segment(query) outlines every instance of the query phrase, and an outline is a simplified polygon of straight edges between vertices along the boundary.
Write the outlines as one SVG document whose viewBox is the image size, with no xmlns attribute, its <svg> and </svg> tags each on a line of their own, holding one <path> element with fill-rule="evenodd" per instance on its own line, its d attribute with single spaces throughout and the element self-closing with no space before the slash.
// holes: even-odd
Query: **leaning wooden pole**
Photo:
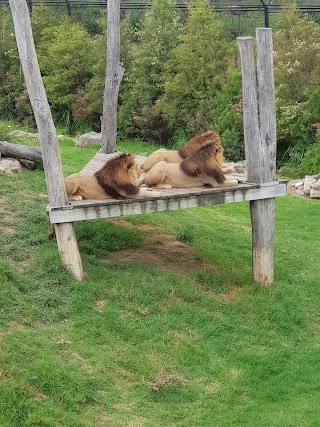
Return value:
<svg viewBox="0 0 320 427">
<path fill-rule="evenodd" d="M 275 180 L 276 162 L 276 131 L 275 98 L 273 63 L 272 30 L 268 28 L 258 28 L 256 32 L 257 50 L 257 80 L 254 56 L 253 39 L 249 37 L 239 37 L 238 42 L 240 51 L 242 75 L 243 105 L 244 133 L 247 168 L 248 172 L 248 181 L 262 184 Z M 252 264 L 253 280 L 263 285 L 268 285 L 274 282 L 274 233 L 275 215 L 274 211 L 275 203 L 274 198 L 262 200 L 257 200 L 250 202 L 252 230 Z"/>
<path fill-rule="evenodd" d="M 27 89 L 37 125 L 42 152 L 42 156 L 49 202 L 52 206 L 63 206 L 68 204 L 65 189 L 62 168 L 57 136 L 50 109 L 43 84 L 36 54 L 27 4 L 24 0 L 9 0 L 14 26 L 19 55 L 25 79 Z M 55 224 L 58 248 L 62 262 L 72 273 L 77 280 L 82 280 L 83 276 L 83 271 L 81 259 L 72 223 Z"/>
<path fill-rule="evenodd" d="M 117 111 L 119 90 L 124 71 L 123 67 L 120 64 L 120 0 L 108 0 L 107 5 L 107 50 L 106 73 L 105 86 L 103 104 L 103 111 L 101 127 L 102 131 L 102 146 L 101 151 L 104 153 L 111 153 L 115 151 L 116 144 L 117 124 Z"/>
</svg>

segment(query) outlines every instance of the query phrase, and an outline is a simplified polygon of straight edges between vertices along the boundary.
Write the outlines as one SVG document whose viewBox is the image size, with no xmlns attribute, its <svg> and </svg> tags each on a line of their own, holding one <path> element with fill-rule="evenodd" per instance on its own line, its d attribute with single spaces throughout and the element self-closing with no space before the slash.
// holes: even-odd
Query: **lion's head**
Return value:
<svg viewBox="0 0 320 427">
<path fill-rule="evenodd" d="M 198 150 L 203 147 L 209 145 L 216 145 L 217 147 L 221 147 L 223 154 L 223 148 L 222 148 L 219 135 L 212 131 L 207 131 L 198 135 L 197 135 L 191 139 L 183 146 L 178 150 L 179 155 L 184 159 L 190 156 L 194 151 Z"/>
<path fill-rule="evenodd" d="M 123 153 L 106 162 L 104 166 L 100 170 L 95 173 L 95 176 L 100 185 L 103 187 L 107 194 L 113 197 L 120 197 L 120 192 L 130 196 L 137 194 L 139 190 L 138 187 L 138 178 L 140 174 L 140 169 L 136 162 L 133 154 L 129 153 Z"/>
<path fill-rule="evenodd" d="M 219 183 L 223 183 L 226 179 L 222 171 L 222 165 L 220 162 L 223 157 L 223 149 L 220 143 L 219 144 L 213 143 L 205 145 L 197 150 L 192 152 L 180 165 L 181 170 L 187 175 L 191 176 L 195 176 L 204 175 L 213 177 Z"/>
</svg>

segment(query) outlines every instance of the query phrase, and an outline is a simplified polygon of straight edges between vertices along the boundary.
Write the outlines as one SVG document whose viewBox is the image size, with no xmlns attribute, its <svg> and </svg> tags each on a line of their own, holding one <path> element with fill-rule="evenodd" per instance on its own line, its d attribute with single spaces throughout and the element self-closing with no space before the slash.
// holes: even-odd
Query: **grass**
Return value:
<svg viewBox="0 0 320 427">
<path fill-rule="evenodd" d="M 273 426 L 315 427 L 319 425 L 320 360 L 319 217 L 319 202 L 303 200 L 290 196 L 276 199 L 275 284 L 268 288 L 261 288 L 251 282 L 251 240 L 249 206 L 243 203 L 127 217 L 126 222 L 90 221 L 74 223 L 86 274 L 83 283 L 75 282 L 61 265 L 55 242 L 47 240 L 48 227 L 45 212 L 45 188 L 43 172 L 38 170 L 11 176 L 0 174 L 0 427 L 94 427 L 98 426 L 125 427 L 187 427 Z M 119 250 L 137 252 L 143 249 L 149 234 L 172 234 L 189 249 L 199 266 L 188 270 L 182 259 L 180 273 L 164 269 L 153 263 L 114 258 Z M 71 140 L 62 140 L 60 144 L 65 174 L 72 173 L 82 168 L 97 149 L 77 149 Z M 140 152 L 143 146 L 123 143 L 120 148 Z"/>
</svg>

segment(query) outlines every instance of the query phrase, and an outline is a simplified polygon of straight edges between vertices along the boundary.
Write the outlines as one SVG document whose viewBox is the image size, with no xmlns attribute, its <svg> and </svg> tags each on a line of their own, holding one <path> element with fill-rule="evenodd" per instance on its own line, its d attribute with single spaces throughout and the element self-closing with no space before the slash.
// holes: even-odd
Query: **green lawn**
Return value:
<svg viewBox="0 0 320 427">
<path fill-rule="evenodd" d="M 55 241 L 48 241 L 44 176 L 41 169 L 10 176 L 0 173 L 0 427 L 228 427 L 233 426 L 258 427 L 318 427 L 320 408 L 320 254 L 319 201 L 309 201 L 289 196 L 276 200 L 275 285 L 268 288 L 261 288 L 251 282 L 251 239 L 249 205 L 244 203 L 128 217 L 115 221 L 91 221 L 75 223 L 75 228 L 86 274 L 83 283 L 76 282 L 61 265 Z M 64 170 L 67 175 L 81 169 L 98 149 L 77 149 L 70 139 L 60 142 Z M 118 148 L 147 153 L 151 148 L 137 143 L 121 143 Z M 171 237 L 170 256 L 165 257 L 163 235 Z M 140 253 L 141 257 L 135 261 L 129 258 Z M 151 258 L 143 257 L 145 246 Z M 170 258 L 177 261 L 170 265 Z"/>
</svg>

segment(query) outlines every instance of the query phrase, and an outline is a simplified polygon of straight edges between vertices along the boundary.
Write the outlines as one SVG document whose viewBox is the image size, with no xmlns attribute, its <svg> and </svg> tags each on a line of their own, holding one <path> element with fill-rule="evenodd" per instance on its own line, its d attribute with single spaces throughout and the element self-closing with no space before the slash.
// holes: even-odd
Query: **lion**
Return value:
<svg viewBox="0 0 320 427">
<path fill-rule="evenodd" d="M 152 189 L 138 186 L 138 178 L 140 174 L 140 168 L 136 163 L 134 155 L 130 153 L 124 153 L 107 161 L 104 166 L 93 175 L 89 176 L 74 174 L 65 178 L 65 184 L 68 200 L 75 201 L 85 199 L 90 199 L 101 200 L 113 198 L 123 199 L 126 198 L 138 198 L 159 197 L 160 193 Z"/>
<path fill-rule="evenodd" d="M 142 174 L 139 179 L 139 185 L 145 184 L 148 186 L 158 188 L 188 188 L 202 186 L 208 186 L 216 188 L 233 187 L 238 184 L 238 180 L 227 180 L 221 167 L 219 155 L 220 151 L 220 147 L 215 144 L 207 144 L 191 154 L 180 163 L 169 163 L 163 160 L 159 161 L 147 172 Z"/>
<path fill-rule="evenodd" d="M 215 153 L 215 157 L 223 173 L 233 172 L 233 168 L 224 168 L 223 165 L 224 160 L 223 153 L 223 148 L 221 144 L 220 138 L 218 134 L 212 131 L 208 131 L 195 136 L 191 139 L 183 146 L 178 150 L 174 150 L 160 149 L 156 151 L 149 155 L 145 161 L 141 164 L 141 169 L 146 172 L 150 170 L 154 165 L 161 161 L 165 161 L 168 163 L 175 163 L 179 164 L 190 155 L 197 150 L 207 145 L 213 145 L 217 147 L 217 152 Z"/>
</svg>

